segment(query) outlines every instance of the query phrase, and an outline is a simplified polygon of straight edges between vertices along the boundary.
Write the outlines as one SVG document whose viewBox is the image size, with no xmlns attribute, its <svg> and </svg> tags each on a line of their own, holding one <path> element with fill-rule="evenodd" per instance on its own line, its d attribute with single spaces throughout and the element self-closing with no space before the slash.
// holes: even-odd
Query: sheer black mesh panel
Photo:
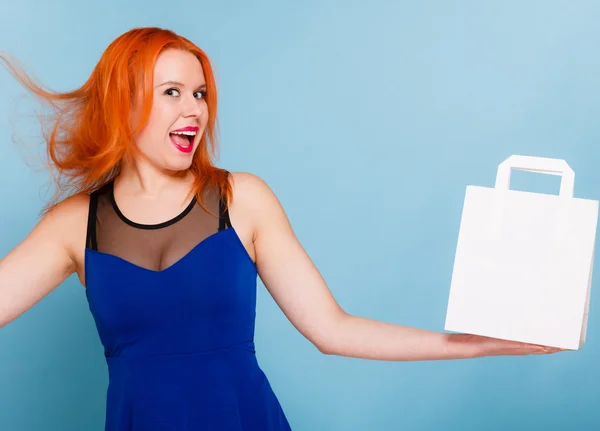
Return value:
<svg viewBox="0 0 600 431">
<path fill-rule="evenodd" d="M 208 237 L 229 226 L 227 214 L 217 192 L 206 192 L 204 196 L 204 204 L 212 214 L 205 211 L 194 198 L 183 212 L 171 220 L 155 225 L 141 225 L 129 220 L 120 212 L 113 195 L 113 181 L 91 195 L 87 247 L 100 252 L 117 256 L 136 265 L 150 270 L 161 271 L 173 265 L 187 254 L 197 245 Z"/>
</svg>

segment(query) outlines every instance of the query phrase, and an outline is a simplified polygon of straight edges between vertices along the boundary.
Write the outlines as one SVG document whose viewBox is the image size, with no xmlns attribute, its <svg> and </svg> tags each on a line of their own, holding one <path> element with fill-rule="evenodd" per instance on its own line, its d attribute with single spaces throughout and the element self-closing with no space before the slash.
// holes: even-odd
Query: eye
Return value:
<svg viewBox="0 0 600 431">
<path fill-rule="evenodd" d="M 170 88 L 166 90 L 164 94 L 171 96 L 179 96 L 179 90 L 175 88 Z M 177 94 L 172 94 L 175 93 Z"/>
<path fill-rule="evenodd" d="M 198 98 L 205 99 L 207 95 L 207 91 L 206 90 L 202 90 L 195 93 L 195 95 L 201 95 L 199 96 L 195 96 Z"/>
</svg>

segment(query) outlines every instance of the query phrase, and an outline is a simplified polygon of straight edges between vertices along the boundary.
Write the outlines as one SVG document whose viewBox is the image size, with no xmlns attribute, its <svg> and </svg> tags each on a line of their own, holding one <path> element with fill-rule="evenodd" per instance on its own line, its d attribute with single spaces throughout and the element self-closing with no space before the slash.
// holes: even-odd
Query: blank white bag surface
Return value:
<svg viewBox="0 0 600 431">
<path fill-rule="evenodd" d="M 445 330 L 468 333 L 578 350 L 585 340 L 598 210 L 598 201 L 554 195 L 475 186 L 467 186 L 452 277 Z"/>
</svg>

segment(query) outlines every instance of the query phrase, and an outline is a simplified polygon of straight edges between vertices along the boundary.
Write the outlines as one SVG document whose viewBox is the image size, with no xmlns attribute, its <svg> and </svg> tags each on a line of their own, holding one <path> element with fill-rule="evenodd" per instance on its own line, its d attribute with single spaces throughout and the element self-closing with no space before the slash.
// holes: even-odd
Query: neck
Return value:
<svg viewBox="0 0 600 431">
<path fill-rule="evenodd" d="M 142 195 L 148 197 L 156 197 L 169 190 L 183 186 L 189 188 L 193 182 L 193 175 L 189 170 L 177 171 L 171 171 L 159 168 L 144 160 L 137 159 L 132 163 L 128 163 L 124 161 L 117 179 L 114 184 L 119 183 L 119 188 L 126 188 L 126 194 L 131 194 Z"/>
</svg>

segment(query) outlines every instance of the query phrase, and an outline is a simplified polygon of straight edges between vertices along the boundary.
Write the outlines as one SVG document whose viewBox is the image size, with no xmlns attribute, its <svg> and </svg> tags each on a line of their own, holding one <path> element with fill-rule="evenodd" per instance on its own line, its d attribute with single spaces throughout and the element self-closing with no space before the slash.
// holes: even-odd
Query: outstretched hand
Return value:
<svg viewBox="0 0 600 431">
<path fill-rule="evenodd" d="M 520 342 L 499 339 L 469 334 L 453 334 L 451 340 L 451 344 L 456 343 L 461 343 L 468 346 L 468 350 L 473 352 L 473 357 L 496 356 L 518 356 L 555 353 L 564 350 L 564 349 Z"/>
</svg>

